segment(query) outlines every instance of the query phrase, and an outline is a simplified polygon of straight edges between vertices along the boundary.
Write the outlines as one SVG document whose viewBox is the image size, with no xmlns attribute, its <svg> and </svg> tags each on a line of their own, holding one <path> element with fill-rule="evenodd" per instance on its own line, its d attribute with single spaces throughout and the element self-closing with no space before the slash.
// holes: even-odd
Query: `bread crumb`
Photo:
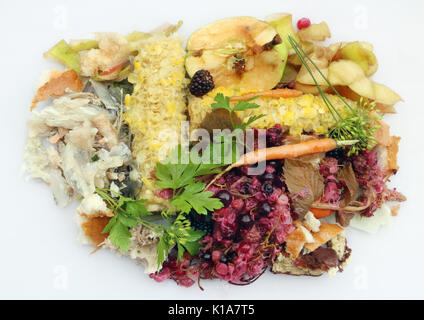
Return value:
<svg viewBox="0 0 424 320">
<path fill-rule="evenodd" d="M 346 243 L 345 232 L 342 232 L 329 241 L 329 247 L 333 249 L 337 254 L 339 260 L 342 260 L 344 256 L 346 248 Z"/>
<path fill-rule="evenodd" d="M 319 231 L 321 224 L 320 220 L 316 219 L 312 212 L 309 211 L 305 216 L 304 218 L 304 222 L 303 222 L 306 227 L 313 232 L 319 232 Z"/>
</svg>

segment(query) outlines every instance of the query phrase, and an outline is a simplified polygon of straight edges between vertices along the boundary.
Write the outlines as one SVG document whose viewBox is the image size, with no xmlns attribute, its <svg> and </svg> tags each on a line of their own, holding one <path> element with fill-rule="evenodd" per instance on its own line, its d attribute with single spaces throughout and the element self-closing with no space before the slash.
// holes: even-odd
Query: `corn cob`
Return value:
<svg viewBox="0 0 424 320">
<path fill-rule="evenodd" d="M 134 91 L 131 96 L 127 96 L 125 100 L 127 108 L 124 118 L 129 125 L 134 136 L 133 149 L 133 155 L 140 167 L 140 175 L 143 185 L 140 197 L 147 200 L 147 206 L 150 211 L 161 211 L 169 206 L 169 201 L 155 195 L 157 188 L 154 183 L 153 172 L 158 161 L 163 160 L 171 149 L 178 145 L 181 127 L 181 122 L 186 120 L 186 91 L 187 83 L 185 77 L 184 61 L 185 53 L 182 39 L 176 35 L 169 36 L 159 35 L 147 39 L 142 42 L 138 55 L 134 61 L 135 70 L 129 77 L 129 81 L 134 84 Z"/>
<path fill-rule="evenodd" d="M 266 116 L 254 122 L 250 127 L 261 129 L 269 128 L 279 124 L 293 136 L 298 136 L 305 132 L 318 134 L 319 135 L 327 133 L 329 129 L 336 123 L 321 96 L 315 96 L 310 94 L 306 94 L 296 98 L 258 98 L 252 102 L 259 104 L 260 108 L 236 112 L 237 118 L 234 122 L 238 123 L 247 122 L 250 116 L 263 114 Z M 191 96 L 189 100 L 190 129 L 193 130 L 200 128 L 210 129 L 212 127 L 221 127 L 225 125 L 228 118 L 228 113 L 224 114 L 221 112 L 212 111 L 211 105 L 216 94 L 221 93 L 227 96 L 238 96 L 249 92 L 238 91 L 221 88 L 217 88 L 201 99 Z M 346 108 L 342 101 L 337 96 L 331 95 L 327 95 L 332 103 L 343 117 Z M 353 106 L 354 102 L 348 101 L 349 104 Z"/>
</svg>

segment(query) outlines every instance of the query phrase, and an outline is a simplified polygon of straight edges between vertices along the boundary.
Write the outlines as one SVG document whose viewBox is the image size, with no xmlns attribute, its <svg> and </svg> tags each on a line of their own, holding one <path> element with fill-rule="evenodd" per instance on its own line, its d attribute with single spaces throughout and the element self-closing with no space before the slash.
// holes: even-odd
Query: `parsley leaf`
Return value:
<svg viewBox="0 0 424 320">
<path fill-rule="evenodd" d="M 109 240 L 114 244 L 120 248 L 123 252 L 126 252 L 131 242 L 131 233 L 126 225 L 119 219 L 118 220 L 113 226 L 110 231 Z"/>
<path fill-rule="evenodd" d="M 171 189 L 175 192 L 170 204 L 175 207 L 178 212 L 188 213 L 193 209 L 199 214 L 207 214 L 208 210 L 211 211 L 222 208 L 222 204 L 219 199 L 212 198 L 213 193 L 208 191 L 204 191 L 206 185 L 201 182 L 196 182 L 195 178 L 207 174 L 220 171 L 215 170 L 225 165 L 219 162 L 218 164 L 212 163 L 205 163 L 193 164 L 192 157 L 197 155 L 192 153 L 186 154 L 188 163 L 182 165 L 183 151 L 180 145 L 172 151 L 169 157 L 165 160 L 165 164 L 159 163 L 157 164 L 155 176 L 157 177 L 156 185 L 163 189 Z M 213 155 L 213 145 L 210 145 L 208 149 L 209 153 L 206 157 Z M 201 161 L 206 159 L 198 154 L 197 154 Z"/>
<path fill-rule="evenodd" d="M 175 220 L 172 225 L 163 227 L 163 233 L 160 239 L 158 246 L 158 268 L 162 265 L 166 258 L 170 249 L 176 245 L 177 247 L 177 260 L 180 261 L 184 254 L 186 249 L 191 255 L 197 255 L 199 248 L 203 245 L 198 242 L 205 234 L 205 232 L 197 230 L 192 229 L 190 223 L 186 218 L 184 214 L 179 214 Z"/>
<path fill-rule="evenodd" d="M 134 217 L 143 217 L 151 215 L 151 213 L 147 211 L 147 208 L 142 204 L 147 201 L 143 200 L 138 200 L 136 201 L 130 201 L 126 203 L 125 208 L 126 213 Z"/>
<path fill-rule="evenodd" d="M 109 190 L 101 189 L 96 189 L 96 193 L 106 200 L 109 208 L 113 210 L 115 215 L 110 220 L 102 232 L 103 233 L 109 233 L 109 240 L 115 245 L 120 248 L 123 252 L 127 251 L 130 244 L 132 235 L 129 229 L 137 227 L 141 220 L 141 218 L 151 214 L 143 204 L 146 201 L 140 200 L 133 200 L 133 199 L 124 197 L 120 195 L 118 201 L 114 200 L 107 192 Z"/>
<path fill-rule="evenodd" d="M 178 210 L 185 213 L 189 213 L 193 209 L 199 214 L 207 215 L 208 211 L 212 211 L 223 208 L 222 202 L 216 198 L 212 198 L 213 192 L 208 191 L 204 191 L 205 184 L 201 182 L 197 182 L 189 185 L 184 189 L 182 193 L 174 198 L 171 202 Z"/>
<path fill-rule="evenodd" d="M 160 237 L 160 238 L 157 249 L 158 259 L 158 269 L 162 265 L 166 258 L 168 254 L 170 247 L 169 249 L 169 245 L 167 242 L 167 238 L 166 240 L 165 235 L 164 235 Z"/>
<path fill-rule="evenodd" d="M 217 102 L 211 105 L 211 106 L 214 110 L 223 109 L 224 109 L 230 112 L 231 114 L 232 110 L 230 106 L 230 98 L 220 93 L 219 93 L 215 96 L 214 101 Z"/>
<path fill-rule="evenodd" d="M 247 122 L 237 126 L 236 126 L 235 130 L 236 129 L 246 130 L 249 125 L 258 120 L 266 116 L 267 115 L 262 114 L 260 115 L 256 115 L 249 118 Z"/>
<path fill-rule="evenodd" d="M 254 103 L 250 103 L 250 101 L 252 101 L 258 98 L 259 97 L 254 97 L 243 101 L 239 101 L 237 105 L 231 110 L 234 111 L 243 111 L 251 109 L 256 109 L 260 107 L 259 105 Z"/>
<path fill-rule="evenodd" d="M 197 241 L 192 241 L 184 244 L 184 246 L 191 255 L 194 256 L 197 254 L 198 254 L 199 250 L 202 246 L 202 244 Z"/>
<path fill-rule="evenodd" d="M 188 158 L 185 165 L 182 160 L 184 155 L 188 157 L 188 155 L 183 153 L 184 149 L 183 151 L 181 144 L 178 147 L 172 150 L 170 156 L 165 160 L 165 164 L 161 163 L 157 163 L 155 175 L 158 181 L 156 181 L 156 185 L 163 189 L 173 189 L 174 191 L 187 185 L 193 182 L 196 175 L 196 170 L 198 166 L 190 162 Z"/>
<path fill-rule="evenodd" d="M 259 96 L 251 98 L 246 100 L 240 101 L 231 109 L 231 103 L 230 98 L 223 95 L 224 94 L 218 93 L 214 99 L 215 103 L 210 106 L 215 110 L 223 109 L 229 111 L 229 117 L 233 130 L 239 129 L 246 130 L 247 127 L 255 121 L 265 116 L 263 114 L 255 116 L 249 118 L 248 122 L 241 125 L 236 126 L 233 121 L 233 113 L 237 111 L 243 111 L 251 109 L 256 109 L 260 107 L 259 105 L 251 102 L 259 97 Z"/>
<path fill-rule="evenodd" d="M 193 229 L 189 221 L 183 213 L 178 214 L 177 218 L 172 222 L 168 215 L 167 211 L 162 212 L 162 216 L 169 225 L 163 224 L 157 224 L 147 221 L 146 217 L 152 215 L 144 205 L 145 200 L 134 200 L 118 194 L 119 198 L 116 201 L 109 193 L 114 195 L 114 191 L 103 189 L 97 189 L 96 192 L 104 199 L 115 214 L 104 229 L 102 233 L 109 233 L 109 240 L 123 252 L 127 252 L 131 242 L 132 233 L 130 229 L 135 228 L 140 224 L 154 231 L 159 237 L 159 242 L 157 247 L 158 261 L 158 269 L 166 259 L 170 250 L 177 245 L 178 253 L 177 257 L 180 261 L 186 250 L 192 255 L 196 255 L 202 245 L 198 242 L 205 234 L 205 232 Z M 205 213 L 215 207 L 222 207 L 222 203 L 218 199 L 210 198 L 214 193 L 208 191 L 202 192 L 205 186 L 203 183 L 199 182 L 187 186 L 182 192 L 180 200 L 185 207 L 194 207 L 198 210 Z M 187 201 L 186 197 L 190 197 L 190 193 L 194 198 Z"/>
</svg>

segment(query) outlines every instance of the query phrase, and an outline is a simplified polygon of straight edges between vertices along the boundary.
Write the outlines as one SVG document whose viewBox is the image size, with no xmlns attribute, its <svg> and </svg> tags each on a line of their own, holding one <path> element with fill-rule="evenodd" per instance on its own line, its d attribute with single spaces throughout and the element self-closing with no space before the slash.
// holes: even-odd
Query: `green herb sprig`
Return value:
<svg viewBox="0 0 424 320">
<path fill-rule="evenodd" d="M 327 136 L 338 141 L 348 141 L 357 140 L 358 142 L 350 147 L 348 155 L 355 155 L 364 150 L 371 149 L 375 146 L 375 133 L 380 127 L 377 123 L 382 119 L 374 113 L 376 105 L 374 102 L 370 103 L 362 97 L 356 107 L 352 107 L 346 100 L 334 87 L 307 53 L 303 49 L 299 44 L 292 36 L 288 35 L 288 40 L 315 83 L 323 100 L 336 123 L 334 127 L 328 132 Z M 341 100 L 347 108 L 344 117 L 340 114 L 336 108 L 331 102 L 318 83 L 306 59 L 315 67 L 318 72 L 328 85 Z"/>
<path fill-rule="evenodd" d="M 212 198 L 214 192 L 204 191 L 206 184 L 202 182 L 197 182 L 195 178 L 208 174 L 212 174 L 220 172 L 219 168 L 223 167 L 226 164 L 220 163 L 205 163 L 201 162 L 197 164 L 193 163 L 191 154 L 187 152 L 184 164 L 184 151 L 180 144 L 178 147 L 173 150 L 168 158 L 162 163 L 157 163 L 155 174 L 157 186 L 163 189 L 172 189 L 173 193 L 171 204 L 174 208 L 174 212 L 181 212 L 188 213 L 193 210 L 199 214 L 206 215 L 208 211 L 212 211 L 222 208 L 223 204 L 218 198 Z"/>
<path fill-rule="evenodd" d="M 205 232 L 193 229 L 189 221 L 184 214 L 179 214 L 174 220 L 165 212 L 162 213 L 162 217 L 165 223 L 154 223 L 148 217 L 153 216 L 147 209 L 144 204 L 146 200 L 136 200 L 122 196 L 111 190 L 103 189 L 97 189 L 96 192 L 105 200 L 109 208 L 114 211 L 114 215 L 101 233 L 109 233 L 109 240 L 115 245 L 120 248 L 122 252 L 127 252 L 130 245 L 132 235 L 130 230 L 140 225 L 148 228 L 160 237 L 157 250 L 158 256 L 158 269 L 165 260 L 171 248 L 177 245 L 178 253 L 178 260 L 180 260 L 186 250 L 192 255 L 197 254 L 201 245 L 199 241 L 205 234 Z M 116 200 L 108 194 L 114 194 L 119 198 Z"/>
<path fill-rule="evenodd" d="M 161 230 L 143 218 L 152 215 L 144 205 L 145 200 L 136 200 L 124 197 L 117 193 L 111 190 L 97 188 L 95 192 L 104 199 L 110 209 L 114 212 L 114 215 L 101 233 L 109 233 L 109 240 L 124 252 L 127 252 L 128 248 L 131 243 L 131 236 L 130 228 L 136 228 L 139 223 L 147 227 L 158 234 Z M 119 200 L 115 200 L 112 195 L 117 196 Z"/>
<path fill-rule="evenodd" d="M 254 97 L 243 101 L 239 101 L 234 107 L 231 107 L 230 97 L 225 96 L 219 92 L 214 99 L 215 103 L 210 106 L 215 110 L 223 109 L 229 111 L 229 117 L 233 130 L 239 129 L 244 130 L 251 124 L 256 121 L 266 116 L 263 114 L 250 117 L 247 122 L 240 125 L 235 125 L 233 119 L 233 113 L 237 111 L 243 111 L 251 109 L 256 109 L 260 107 L 259 105 L 254 103 L 249 103 L 259 97 Z"/>
</svg>

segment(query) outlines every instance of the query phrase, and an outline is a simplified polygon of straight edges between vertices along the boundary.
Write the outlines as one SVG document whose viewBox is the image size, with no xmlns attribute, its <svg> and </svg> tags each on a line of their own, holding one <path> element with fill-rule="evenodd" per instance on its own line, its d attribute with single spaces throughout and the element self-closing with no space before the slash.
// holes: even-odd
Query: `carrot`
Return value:
<svg viewBox="0 0 424 320">
<path fill-rule="evenodd" d="M 282 146 L 257 150 L 245 154 L 237 161 L 220 174 L 216 176 L 214 180 L 207 187 L 211 185 L 224 174 L 235 168 L 247 165 L 252 165 L 260 162 L 274 160 L 278 160 L 290 158 L 296 158 L 301 156 L 319 153 L 328 152 L 344 145 L 350 145 L 355 143 L 358 141 L 346 141 L 340 142 L 329 138 L 324 139 L 318 139 L 310 140 L 296 144 Z"/>
<path fill-rule="evenodd" d="M 301 156 L 319 153 L 326 152 L 336 149 L 338 145 L 336 140 L 326 138 L 328 139 L 318 139 L 310 140 L 296 144 L 286 145 L 271 148 L 256 150 L 252 152 L 246 154 L 241 157 L 237 162 L 232 165 L 233 168 L 242 166 L 247 165 L 251 165 L 262 161 L 279 160 L 289 158 L 296 158 Z"/>
<path fill-rule="evenodd" d="M 279 89 L 266 91 L 251 93 L 235 97 L 230 97 L 230 101 L 234 102 L 247 100 L 253 98 L 260 96 L 260 97 L 279 98 L 292 98 L 297 97 L 303 94 L 304 93 L 298 90 L 291 89 L 285 88 L 287 89 Z"/>
<path fill-rule="evenodd" d="M 325 209 L 311 208 L 310 210 L 314 215 L 315 218 L 320 219 L 325 218 L 331 215 L 334 211 L 330 209 Z"/>
</svg>

